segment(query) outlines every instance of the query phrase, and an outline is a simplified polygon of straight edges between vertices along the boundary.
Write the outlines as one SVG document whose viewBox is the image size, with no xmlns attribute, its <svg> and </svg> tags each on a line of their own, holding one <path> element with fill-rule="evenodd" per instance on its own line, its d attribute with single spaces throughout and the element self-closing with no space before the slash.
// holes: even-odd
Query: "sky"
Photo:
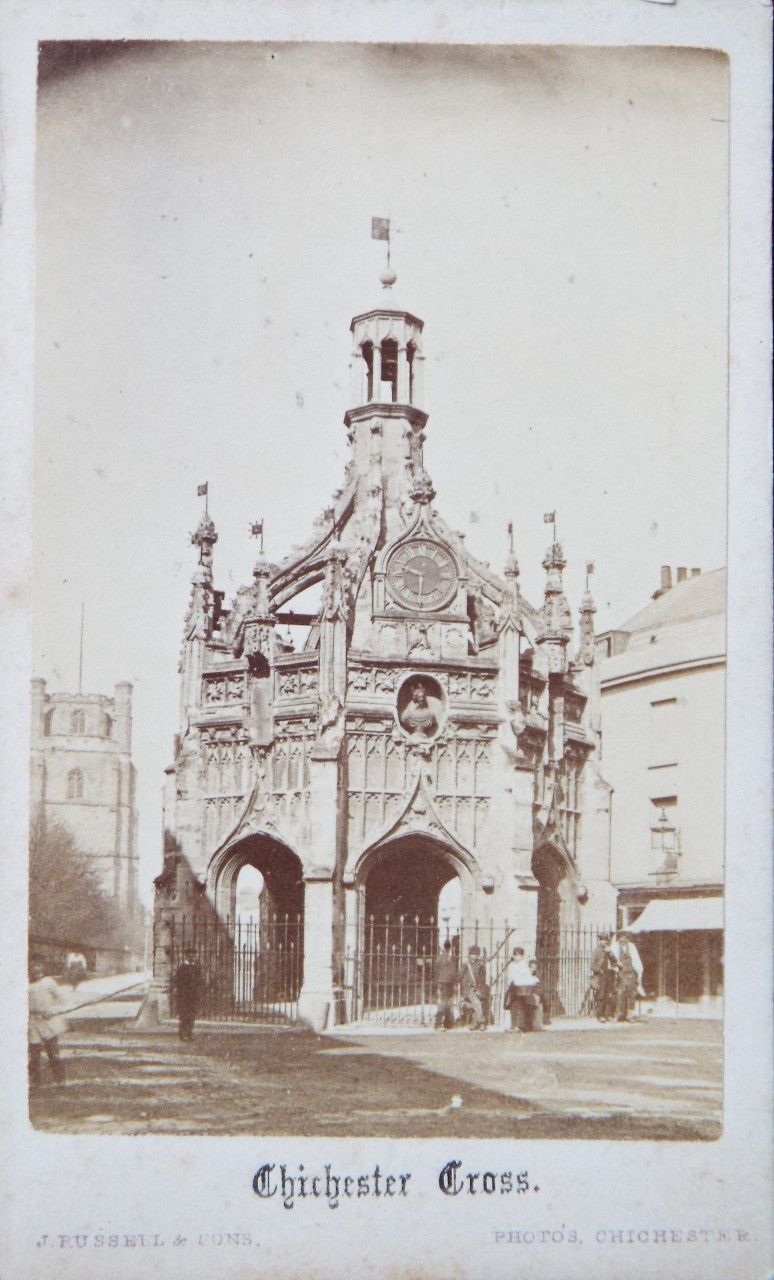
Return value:
<svg viewBox="0 0 774 1280">
<path fill-rule="evenodd" d="M 599 631 L 622 622 L 648 603 L 663 564 L 714 569 L 726 562 L 727 336 L 727 64 L 721 55 L 701 50 L 196 43 L 131 44 L 102 58 L 70 58 L 41 80 L 38 106 L 35 383 L 33 669 L 55 691 L 77 689 L 81 603 L 85 605 L 83 691 L 109 693 L 119 679 L 133 681 L 142 896 L 149 905 L 161 860 L 161 789 L 178 725 L 178 656 L 196 553 L 189 540 L 202 510 L 196 487 L 206 480 L 216 528 L 215 578 L 229 598 L 250 575 L 257 551 L 248 526 L 263 517 L 268 557 L 277 560 L 302 541 L 342 480 L 348 453 L 343 416 L 349 405 L 350 318 L 377 303 L 384 245 L 369 238 L 373 215 L 392 218 L 396 299 L 425 320 L 426 465 L 437 489 L 436 506 L 477 556 L 502 569 L 512 521 L 523 593 L 534 604 L 543 596 L 544 512 L 556 509 L 570 604 L 577 609 L 591 559 Z"/>
</svg>

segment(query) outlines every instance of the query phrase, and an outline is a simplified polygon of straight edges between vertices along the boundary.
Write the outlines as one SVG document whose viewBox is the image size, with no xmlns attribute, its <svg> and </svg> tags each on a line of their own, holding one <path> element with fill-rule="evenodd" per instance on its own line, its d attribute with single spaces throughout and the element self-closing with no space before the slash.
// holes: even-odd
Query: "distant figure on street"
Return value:
<svg viewBox="0 0 774 1280">
<path fill-rule="evenodd" d="M 532 993 L 532 1008 L 531 1025 L 526 1030 L 541 1031 L 552 1021 L 545 1004 L 543 986 L 537 959 L 530 959 L 529 964 L 530 971 L 537 981 Z"/>
<path fill-rule="evenodd" d="M 468 956 L 460 970 L 459 977 L 463 1014 L 470 1018 L 470 1030 L 482 1029 L 486 1026 L 482 997 L 486 983 L 486 968 L 480 957 L 480 948 L 476 945 L 469 947 Z"/>
<path fill-rule="evenodd" d="M 191 1041 L 193 1037 L 193 1029 L 199 1010 L 204 989 L 204 977 L 200 966 L 197 962 L 195 949 L 187 948 L 183 962 L 176 969 L 173 980 L 178 1020 L 178 1036 L 183 1041 Z"/>
<path fill-rule="evenodd" d="M 443 946 L 442 952 L 436 959 L 434 969 L 434 978 L 437 989 L 437 995 L 438 1005 L 435 1020 L 435 1029 L 451 1029 L 454 1024 L 454 1016 L 453 1003 L 457 979 L 457 963 L 452 953 L 452 942 L 447 939 Z"/>
<path fill-rule="evenodd" d="M 522 1032 L 533 1029 L 533 1021 L 535 1005 L 535 990 L 539 984 L 539 977 L 531 970 L 523 947 L 515 947 L 506 973 L 508 983 L 505 995 L 505 1006 L 510 1014 L 511 1030 Z"/>
<path fill-rule="evenodd" d="M 636 947 L 628 931 L 619 931 L 617 940 L 611 944 L 611 953 L 615 958 L 618 968 L 617 1017 L 618 1022 L 628 1022 L 635 1003 L 636 996 L 641 987 L 643 968 L 642 962 Z"/>
<path fill-rule="evenodd" d="M 60 1057 L 58 1037 L 66 1032 L 69 1027 L 61 1012 L 66 1005 L 66 998 L 54 978 L 46 975 L 42 963 L 31 962 L 29 968 L 28 1066 L 30 1086 L 38 1086 L 41 1082 L 41 1064 L 42 1050 L 46 1051 L 55 1083 L 61 1086 L 65 1081 L 65 1069 Z"/>
<path fill-rule="evenodd" d="M 598 1021 L 605 1022 L 614 1020 L 617 1008 L 617 986 L 618 964 L 616 957 L 611 953 L 612 934 L 608 931 L 600 933 L 598 943 L 591 957 L 591 980 L 590 984 L 594 997 L 594 1009 Z"/>
<path fill-rule="evenodd" d="M 76 990 L 78 985 L 87 975 L 87 966 L 85 958 L 80 952 L 72 951 L 67 954 L 66 967 L 68 980 L 73 990 Z"/>
</svg>

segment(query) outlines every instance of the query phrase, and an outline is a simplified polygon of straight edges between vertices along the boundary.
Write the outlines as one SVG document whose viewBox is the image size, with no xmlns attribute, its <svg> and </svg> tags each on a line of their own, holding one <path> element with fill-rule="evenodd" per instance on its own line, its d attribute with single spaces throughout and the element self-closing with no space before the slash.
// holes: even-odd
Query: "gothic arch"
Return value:
<svg viewBox="0 0 774 1280">
<path fill-rule="evenodd" d="M 455 877 L 459 878 L 462 901 L 470 899 L 478 877 L 478 866 L 471 854 L 432 831 L 416 828 L 402 831 L 369 847 L 357 861 L 354 877 L 359 899 L 359 909 L 364 918 L 397 919 L 402 916 L 425 925 L 438 922 L 438 902 L 441 891 Z"/>
<path fill-rule="evenodd" d="M 538 934 L 544 934 L 575 925 L 578 919 L 578 879 L 576 869 L 561 840 L 549 838 L 540 843 L 534 851 L 532 859 L 532 872 L 538 882 Z"/>
<path fill-rule="evenodd" d="M 302 917 L 304 906 L 304 884 L 303 865 L 300 858 L 290 846 L 271 832 L 258 830 L 244 835 L 217 851 L 210 861 L 207 873 L 207 883 L 210 896 L 215 902 L 219 916 L 232 918 L 235 914 L 236 887 L 240 871 L 248 865 L 256 868 L 263 876 L 268 907 L 279 916 Z"/>
<path fill-rule="evenodd" d="M 81 769 L 75 768 L 70 771 L 67 776 L 67 798 L 71 800 L 82 799 L 84 795 L 84 775 Z"/>
</svg>

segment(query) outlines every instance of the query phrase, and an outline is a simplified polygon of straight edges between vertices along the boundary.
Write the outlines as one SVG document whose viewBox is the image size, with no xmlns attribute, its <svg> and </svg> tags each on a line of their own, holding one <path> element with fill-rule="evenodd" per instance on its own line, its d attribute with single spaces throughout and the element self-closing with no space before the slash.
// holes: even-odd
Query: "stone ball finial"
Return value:
<svg viewBox="0 0 774 1280">
<path fill-rule="evenodd" d="M 379 278 L 384 288 L 391 288 L 395 283 L 397 279 L 397 274 L 391 266 L 386 266 L 380 274 Z"/>
</svg>

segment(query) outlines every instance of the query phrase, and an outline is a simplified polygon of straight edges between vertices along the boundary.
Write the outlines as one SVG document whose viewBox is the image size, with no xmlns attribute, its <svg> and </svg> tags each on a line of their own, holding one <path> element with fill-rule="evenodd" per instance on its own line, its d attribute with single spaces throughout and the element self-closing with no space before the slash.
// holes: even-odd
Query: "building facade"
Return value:
<svg viewBox="0 0 774 1280">
<path fill-rule="evenodd" d="M 667 566 L 651 603 L 619 628 L 598 637 L 597 648 L 601 669 L 604 773 L 613 787 L 611 857 L 611 877 L 618 893 L 619 923 L 636 931 L 645 967 L 645 988 L 657 1012 L 720 1013 L 722 1006 L 723 975 L 722 962 L 725 750 L 726 570 L 707 572 L 678 568 L 675 581 Z"/>
<path fill-rule="evenodd" d="M 32 679 L 31 756 L 31 808 L 42 812 L 46 820 L 59 822 L 69 830 L 81 852 L 88 855 L 98 873 L 104 893 L 116 901 L 128 921 L 139 919 L 136 791 L 136 773 L 131 758 L 132 710 L 132 685 L 123 681 L 115 686 L 114 695 L 48 693 L 45 679 Z"/>
<path fill-rule="evenodd" d="M 544 601 L 534 608 L 519 593 L 519 566 L 511 548 L 500 575 L 478 560 L 439 512 L 423 455 L 428 416 L 422 406 L 423 322 L 392 299 L 393 275 L 387 271 L 378 304 L 352 319 L 351 406 L 344 419 L 350 453 L 344 481 L 300 548 L 277 565 L 260 556 L 252 578 L 227 608 L 214 576 L 215 525 L 206 511 L 192 539 L 199 553 L 185 625 L 180 667 L 181 724 L 166 782 L 165 823 L 171 837 L 156 892 L 153 998 L 166 1010 L 177 929 L 196 920 L 226 934 L 236 915 L 238 876 L 247 865 L 261 873 L 266 937 L 270 919 L 299 922 L 298 1014 L 316 1027 L 362 1016 L 369 999 L 413 1001 L 407 970 L 427 972 L 410 954 L 435 955 L 444 902 L 460 937 L 489 937 L 490 974 L 512 937 L 534 950 L 538 936 L 613 921 L 615 900 L 609 877 L 609 789 L 598 764 L 599 690 L 591 596 L 581 600 L 576 634 L 563 587 L 564 552 L 556 540 L 546 549 Z M 398 977 L 374 979 L 376 956 L 396 955 Z"/>
</svg>

